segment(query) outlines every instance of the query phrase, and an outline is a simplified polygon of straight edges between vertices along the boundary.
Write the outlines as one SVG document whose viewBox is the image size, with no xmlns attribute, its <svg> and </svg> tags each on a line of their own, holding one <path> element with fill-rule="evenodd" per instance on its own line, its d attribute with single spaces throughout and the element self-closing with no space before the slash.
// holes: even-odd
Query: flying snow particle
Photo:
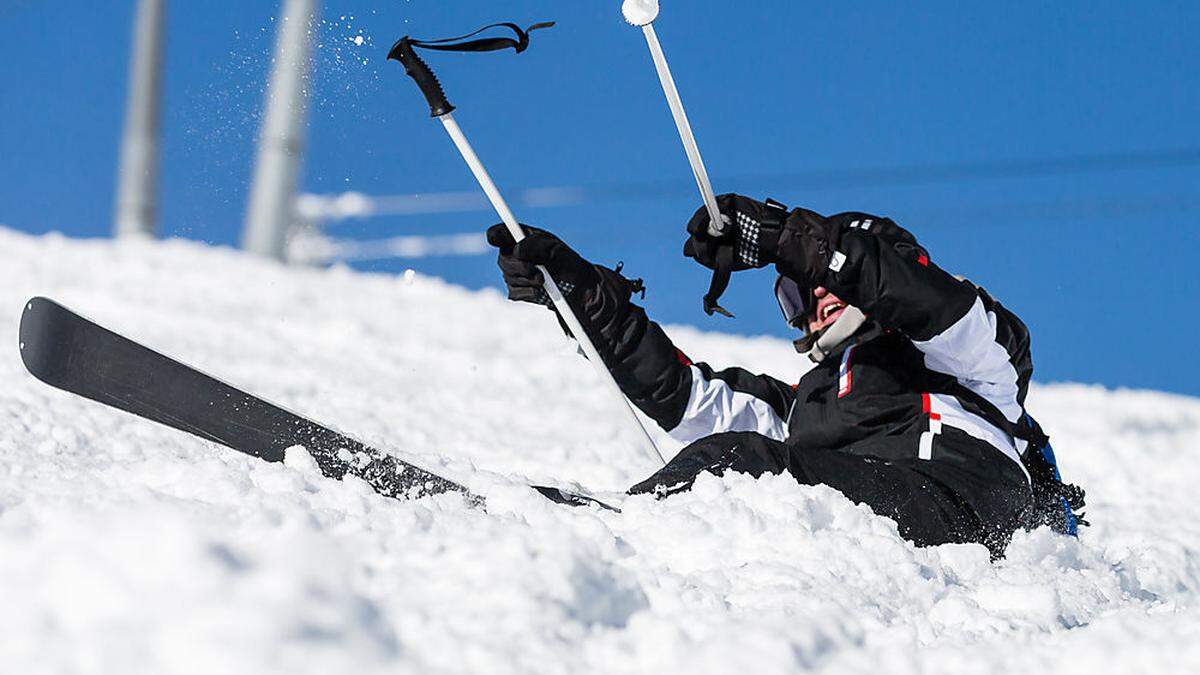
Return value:
<svg viewBox="0 0 1200 675">
<path fill-rule="evenodd" d="M 354 45 L 358 46 L 363 45 L 365 41 L 362 35 L 358 35 L 353 38 Z"/>
</svg>

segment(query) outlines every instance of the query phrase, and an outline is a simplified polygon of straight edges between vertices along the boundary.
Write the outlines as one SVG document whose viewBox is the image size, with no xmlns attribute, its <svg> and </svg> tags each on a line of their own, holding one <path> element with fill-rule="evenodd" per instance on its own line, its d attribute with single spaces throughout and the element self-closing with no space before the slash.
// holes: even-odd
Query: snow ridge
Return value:
<svg viewBox="0 0 1200 675">
<path fill-rule="evenodd" d="M 15 343 L 0 349 L 0 658 L 6 672 L 412 672 L 830 672 L 1061 673 L 1194 672 L 1200 664 L 1200 509 L 1192 495 L 1200 476 L 1200 401 L 1186 397 L 1073 384 L 1034 386 L 1030 405 L 1052 435 L 1068 477 L 1089 489 L 1088 527 L 1078 541 L 1041 531 L 1018 535 L 1003 562 L 993 565 L 980 545 L 916 549 L 898 537 L 893 523 L 823 487 L 802 487 L 785 477 L 705 476 L 692 492 L 658 502 L 646 497 L 626 499 L 623 514 L 554 506 L 520 485 L 527 480 L 616 492 L 651 472 L 618 416 L 544 309 L 509 305 L 494 291 L 472 293 L 426 277 L 289 269 L 191 242 L 121 243 L 27 236 L 0 228 L 0 333 L 14 337 L 23 300 L 40 293 L 207 371 L 458 480 L 489 496 L 489 513 L 469 509 L 453 494 L 404 503 L 377 497 L 362 482 L 323 480 L 302 450 L 291 451 L 285 464 L 263 463 L 47 388 L 23 373 Z M 802 368 L 788 342 L 669 329 L 690 355 L 796 378 Z"/>
</svg>

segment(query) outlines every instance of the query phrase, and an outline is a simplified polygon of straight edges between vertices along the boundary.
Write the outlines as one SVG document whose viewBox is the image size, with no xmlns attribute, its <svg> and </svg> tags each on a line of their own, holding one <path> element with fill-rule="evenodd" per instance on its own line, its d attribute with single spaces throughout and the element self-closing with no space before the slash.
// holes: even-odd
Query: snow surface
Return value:
<svg viewBox="0 0 1200 675">
<path fill-rule="evenodd" d="M 897 537 L 894 525 L 824 487 L 802 487 L 785 477 L 704 477 L 694 491 L 659 502 L 643 497 L 626 499 L 623 514 L 555 506 L 520 485 L 526 479 L 617 492 L 653 470 L 623 429 L 615 409 L 544 309 L 511 305 L 493 291 L 472 293 L 420 275 L 364 275 L 344 269 L 289 269 L 194 243 L 81 241 L 0 231 L 0 330 L 13 341 L 0 354 L 0 667 L 4 673 L 297 673 L 580 672 L 1073 673 L 1196 672 L 1200 667 L 1200 505 L 1200 401 L 1180 396 L 1077 385 L 1036 386 L 1030 405 L 1054 437 L 1068 475 L 1089 489 L 1089 527 L 1078 541 L 1041 531 L 1019 535 L 999 565 L 974 544 L 917 549 Z M 268 464 L 51 389 L 24 373 L 16 348 L 17 324 L 24 301 L 35 293 L 54 297 L 96 320 L 273 400 L 463 481 L 490 498 L 486 514 L 451 494 L 404 503 L 375 496 L 362 482 L 323 480 L 300 449 L 283 464 Z M 794 378 L 801 367 L 787 342 L 669 330 L 690 355 Z"/>
</svg>

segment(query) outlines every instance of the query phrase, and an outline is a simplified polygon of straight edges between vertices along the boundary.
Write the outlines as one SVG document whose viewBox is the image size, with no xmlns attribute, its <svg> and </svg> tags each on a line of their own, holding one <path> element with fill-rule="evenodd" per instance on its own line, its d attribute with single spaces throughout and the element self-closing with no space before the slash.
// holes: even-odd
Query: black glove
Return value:
<svg viewBox="0 0 1200 675">
<path fill-rule="evenodd" d="M 551 302 L 544 288 L 544 278 L 537 265 L 545 266 L 569 302 L 577 288 L 588 288 L 597 286 L 601 280 L 594 266 L 580 256 L 553 234 L 537 228 L 521 225 L 527 236 L 518 244 L 504 223 L 489 227 L 486 237 L 489 244 L 499 249 L 498 262 L 511 300 L 529 302 L 551 306 Z"/>
<path fill-rule="evenodd" d="M 807 209 L 797 208 L 789 216 L 779 237 L 776 252 L 776 268 L 779 273 L 792 279 L 805 288 L 813 288 L 825 284 L 825 277 L 831 267 L 841 265 L 834 259 L 845 236 L 874 236 L 882 243 L 915 260 L 923 258 L 928 262 L 928 253 L 917 241 L 913 235 L 889 219 L 859 212 L 848 212 L 825 217 Z"/>
<path fill-rule="evenodd" d="M 807 209 L 797 208 L 790 215 L 777 241 L 776 256 L 776 268 L 779 274 L 792 278 L 803 288 L 812 289 L 821 284 L 821 280 L 830 263 L 839 241 L 842 228 L 835 222 Z"/>
<path fill-rule="evenodd" d="M 629 336 L 644 333 L 646 320 L 644 312 L 630 301 L 633 294 L 645 292 L 641 279 L 629 280 L 620 274 L 620 265 L 614 270 L 589 263 L 553 234 L 540 229 L 522 225 L 527 237 L 517 244 L 504 224 L 491 226 L 487 232 L 487 241 L 499 249 L 498 263 L 507 286 L 509 299 L 546 305 L 554 311 L 561 327 L 568 336 L 574 337 L 566 324 L 553 306 L 543 286 L 543 276 L 537 265 L 545 266 L 557 283 L 567 302 L 607 364 L 620 357 L 619 348 L 624 344 L 627 349 L 636 344 Z"/>
<path fill-rule="evenodd" d="M 723 233 L 716 237 L 709 233 L 710 218 L 705 206 L 698 209 L 686 226 L 690 237 L 684 245 L 684 255 L 713 270 L 725 267 L 731 272 L 763 267 L 776 260 L 778 240 L 788 213 L 786 207 L 769 199 L 763 202 L 732 193 L 717 196 L 718 209 L 728 220 Z"/>
</svg>

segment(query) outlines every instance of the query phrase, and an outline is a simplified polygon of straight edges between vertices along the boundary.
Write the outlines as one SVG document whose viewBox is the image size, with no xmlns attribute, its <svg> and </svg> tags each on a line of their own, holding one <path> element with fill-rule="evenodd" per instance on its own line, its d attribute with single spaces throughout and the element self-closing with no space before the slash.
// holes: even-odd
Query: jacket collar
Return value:
<svg viewBox="0 0 1200 675">
<path fill-rule="evenodd" d="M 803 336 L 793 342 L 796 351 L 815 363 L 820 363 L 831 357 L 839 356 L 849 347 L 869 341 L 883 334 L 884 330 L 875 322 L 864 318 L 856 330 L 847 337 L 833 344 L 821 344 L 821 338 L 828 334 L 833 325 L 816 333 Z"/>
</svg>

